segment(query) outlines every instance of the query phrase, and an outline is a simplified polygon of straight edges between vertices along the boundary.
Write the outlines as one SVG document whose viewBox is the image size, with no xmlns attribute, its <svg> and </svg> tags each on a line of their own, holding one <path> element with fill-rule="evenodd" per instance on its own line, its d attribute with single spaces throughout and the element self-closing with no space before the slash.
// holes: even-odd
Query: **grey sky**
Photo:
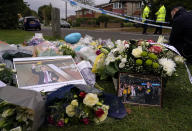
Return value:
<svg viewBox="0 0 192 131">
<path fill-rule="evenodd" d="M 63 18 L 65 18 L 65 2 L 64 2 L 61 0 L 25 0 L 23 1 L 28 2 L 29 5 L 30 3 L 30 8 L 36 11 L 37 11 L 40 6 L 45 5 L 49 5 L 47 4 L 51 3 L 53 7 L 61 8 L 60 9 L 62 19 Z M 70 6 L 70 4 L 68 4 L 68 17 L 69 15 L 73 15 L 75 14 L 75 10 L 76 10 L 79 8 Z M 100 4 L 107 3 L 110 1 L 108 0 L 95 0 L 95 3 L 96 5 Z"/>
</svg>

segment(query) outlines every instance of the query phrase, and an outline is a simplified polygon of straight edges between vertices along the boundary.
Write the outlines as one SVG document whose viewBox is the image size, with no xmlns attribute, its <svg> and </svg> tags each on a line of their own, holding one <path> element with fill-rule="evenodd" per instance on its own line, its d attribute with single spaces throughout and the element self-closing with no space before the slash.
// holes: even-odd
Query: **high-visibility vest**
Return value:
<svg viewBox="0 0 192 131">
<path fill-rule="evenodd" d="M 157 16 L 156 22 L 165 22 L 166 12 L 165 6 L 163 6 L 165 5 L 161 6 L 159 10 L 156 12 L 156 16 Z"/>
<path fill-rule="evenodd" d="M 143 22 L 147 21 L 145 19 L 149 17 L 150 9 L 148 6 L 145 6 L 144 11 L 143 9 L 142 19 L 143 17 L 142 22 Z"/>
</svg>

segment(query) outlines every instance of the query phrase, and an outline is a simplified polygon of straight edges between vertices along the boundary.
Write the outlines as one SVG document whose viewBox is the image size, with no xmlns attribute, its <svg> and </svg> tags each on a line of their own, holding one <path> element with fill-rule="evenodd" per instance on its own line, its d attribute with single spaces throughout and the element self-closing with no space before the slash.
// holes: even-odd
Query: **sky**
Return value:
<svg viewBox="0 0 192 131">
<path fill-rule="evenodd" d="M 27 1 L 30 6 L 30 8 L 36 11 L 37 11 L 39 7 L 43 5 L 47 5 L 51 3 L 53 7 L 56 7 L 60 9 L 60 14 L 61 18 L 65 18 L 65 2 L 61 0 L 24 0 L 26 3 Z M 76 7 L 72 7 L 68 2 L 68 16 L 73 15 L 75 15 L 75 10 L 76 10 L 80 9 Z M 111 0 L 95 0 L 95 4 L 97 5 L 100 4 L 107 3 Z"/>
</svg>

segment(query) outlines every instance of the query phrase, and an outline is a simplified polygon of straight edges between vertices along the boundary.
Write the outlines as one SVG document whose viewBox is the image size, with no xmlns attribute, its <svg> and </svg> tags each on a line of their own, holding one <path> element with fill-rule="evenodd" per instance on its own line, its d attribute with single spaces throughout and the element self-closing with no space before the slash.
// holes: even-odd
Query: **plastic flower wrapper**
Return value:
<svg viewBox="0 0 192 131">
<path fill-rule="evenodd" d="M 79 43 L 86 45 L 89 45 L 92 41 L 93 43 L 93 38 L 91 36 L 87 35 L 85 35 L 85 37 L 80 39 Z"/>
<path fill-rule="evenodd" d="M 37 130 L 40 125 L 42 124 L 44 117 L 44 104 L 45 104 L 42 97 L 41 98 L 41 94 L 33 91 L 24 90 L 12 87 L 7 87 L 9 86 L 2 88 L 0 88 L 0 129 L 7 130 L 13 130 L 11 131 L 22 129 L 20 130 L 30 131 Z"/>
<path fill-rule="evenodd" d="M 93 75 L 92 69 L 91 71 L 92 68 L 92 64 L 91 66 L 90 62 L 87 61 L 83 61 L 79 63 L 78 62 L 77 66 L 84 79 L 89 86 L 94 87 L 94 86 L 96 82 L 96 77 L 94 73 Z"/>
</svg>

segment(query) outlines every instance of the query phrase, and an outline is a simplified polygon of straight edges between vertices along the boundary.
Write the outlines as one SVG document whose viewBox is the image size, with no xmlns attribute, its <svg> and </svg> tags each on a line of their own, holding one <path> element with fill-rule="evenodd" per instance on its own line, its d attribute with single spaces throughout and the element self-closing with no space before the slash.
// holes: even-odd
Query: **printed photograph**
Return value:
<svg viewBox="0 0 192 131">
<path fill-rule="evenodd" d="M 84 81 L 76 65 L 71 57 L 58 57 L 54 58 L 54 59 L 50 57 L 50 59 L 46 58 L 47 59 L 42 59 L 42 57 L 36 57 L 36 59 L 27 58 L 19 59 L 14 59 L 14 63 L 17 73 L 17 79 L 18 85 L 19 87 L 23 87 L 40 86 L 50 84 L 59 83 L 63 83 L 73 81 L 83 80 Z"/>
<path fill-rule="evenodd" d="M 144 75 L 140 75 L 124 73 L 120 73 L 119 76 L 119 81 L 118 96 L 121 100 L 123 103 L 136 104 L 146 105 L 161 106 L 162 96 L 162 85 L 161 78 L 159 77 Z"/>
</svg>

